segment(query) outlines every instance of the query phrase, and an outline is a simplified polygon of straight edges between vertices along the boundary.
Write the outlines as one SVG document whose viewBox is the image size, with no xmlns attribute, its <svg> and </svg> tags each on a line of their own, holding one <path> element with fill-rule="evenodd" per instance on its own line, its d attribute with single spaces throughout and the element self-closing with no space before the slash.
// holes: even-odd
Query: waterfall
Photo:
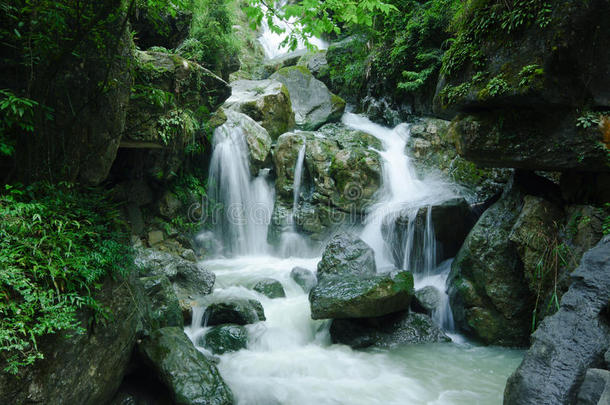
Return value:
<svg viewBox="0 0 610 405">
<path fill-rule="evenodd" d="M 268 170 L 263 170 L 253 180 L 249 166 L 249 154 L 244 132 L 242 128 L 226 125 L 222 125 L 214 131 L 213 150 L 209 174 L 209 195 L 212 201 L 222 205 L 223 213 L 215 218 L 216 234 L 221 237 L 225 253 L 234 255 L 257 254 L 266 254 L 269 249 L 267 242 L 267 230 L 274 202 L 274 189 L 268 179 Z"/>
<path fill-rule="evenodd" d="M 293 189 L 293 203 L 292 210 L 289 217 L 289 228 L 284 230 L 280 237 L 279 253 L 281 257 L 306 257 L 311 255 L 307 240 L 297 231 L 295 220 L 295 215 L 297 211 L 303 174 L 306 146 L 305 139 L 299 150 L 294 170 Z"/>
<path fill-rule="evenodd" d="M 286 39 L 295 26 L 299 26 L 295 16 L 286 21 L 275 16 L 273 16 L 273 23 L 285 32 L 279 33 L 272 32 L 267 22 L 266 18 L 263 18 L 261 27 L 262 31 L 259 41 L 262 46 L 267 58 L 272 59 L 288 53 L 288 48 L 281 43 Z M 327 49 L 328 43 L 316 37 L 309 38 L 310 43 L 320 49 Z M 275 3 L 275 10 L 281 10 L 286 4 L 288 0 L 280 0 Z M 307 49 L 305 44 L 300 40 L 297 46 L 297 50 Z M 265 14 L 268 9 L 265 5 L 261 5 L 261 9 Z"/>
</svg>

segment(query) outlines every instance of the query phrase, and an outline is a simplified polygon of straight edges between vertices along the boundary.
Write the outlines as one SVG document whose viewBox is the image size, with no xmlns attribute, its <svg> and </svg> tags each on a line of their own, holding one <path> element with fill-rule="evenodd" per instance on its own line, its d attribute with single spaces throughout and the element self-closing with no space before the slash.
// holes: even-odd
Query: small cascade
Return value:
<svg viewBox="0 0 610 405">
<path fill-rule="evenodd" d="M 268 170 L 263 170 L 253 180 L 249 167 L 248 149 L 245 138 L 245 134 L 242 128 L 223 125 L 215 129 L 209 176 L 209 196 L 213 202 L 222 204 L 223 213 L 215 218 L 216 234 L 221 237 L 225 254 L 239 255 L 252 254 L 265 254 L 269 249 L 267 242 L 267 231 L 274 202 L 274 189 L 268 178 Z"/>
<path fill-rule="evenodd" d="M 450 305 L 448 295 L 445 293 L 446 289 L 446 282 L 451 270 L 452 259 L 445 261 L 435 268 L 433 273 L 423 274 L 414 274 L 415 288 L 417 290 L 429 286 L 436 288 L 440 293 L 440 302 L 438 306 L 432 313 L 432 317 L 436 324 L 440 326 L 447 333 L 455 332 L 455 328 L 453 316 Z"/>
<path fill-rule="evenodd" d="M 282 232 L 280 239 L 279 253 L 281 257 L 306 257 L 310 255 L 308 244 L 307 240 L 297 231 L 295 220 L 295 215 L 298 208 L 303 172 L 305 158 L 306 146 L 305 141 L 299 150 L 294 170 L 293 189 L 293 203 L 292 210 L 288 219 L 289 227 Z"/>
<path fill-rule="evenodd" d="M 282 42 L 286 39 L 291 31 L 298 25 L 296 17 L 293 17 L 287 21 L 285 21 L 275 16 L 273 18 L 273 23 L 285 32 L 281 33 L 272 32 L 265 17 L 263 18 L 262 27 L 262 33 L 259 40 L 268 59 L 272 59 L 288 53 L 288 49 L 286 46 L 282 46 Z M 320 49 L 328 49 L 328 43 L 316 37 L 313 37 L 308 39 L 310 43 Z M 275 3 L 275 10 L 281 10 L 286 4 L 288 0 L 280 0 Z M 296 49 L 299 50 L 306 49 L 305 43 L 304 45 L 300 40 Z M 265 5 L 261 5 L 262 12 L 266 13 L 268 9 Z"/>
</svg>

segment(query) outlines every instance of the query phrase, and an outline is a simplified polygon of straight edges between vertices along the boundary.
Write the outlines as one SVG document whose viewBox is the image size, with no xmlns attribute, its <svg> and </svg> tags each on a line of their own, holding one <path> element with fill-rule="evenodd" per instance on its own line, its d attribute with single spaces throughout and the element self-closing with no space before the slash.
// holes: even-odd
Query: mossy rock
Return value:
<svg viewBox="0 0 610 405">
<path fill-rule="evenodd" d="M 268 278 L 259 281 L 254 285 L 253 290 L 267 297 L 272 299 L 277 298 L 282 298 L 286 296 L 284 289 L 281 283 L 274 279 Z"/>
<path fill-rule="evenodd" d="M 220 355 L 229 352 L 234 352 L 246 348 L 248 340 L 248 333 L 245 326 L 228 324 L 213 327 L 206 333 L 203 339 L 203 346 L 212 352 L 212 353 Z"/>
</svg>

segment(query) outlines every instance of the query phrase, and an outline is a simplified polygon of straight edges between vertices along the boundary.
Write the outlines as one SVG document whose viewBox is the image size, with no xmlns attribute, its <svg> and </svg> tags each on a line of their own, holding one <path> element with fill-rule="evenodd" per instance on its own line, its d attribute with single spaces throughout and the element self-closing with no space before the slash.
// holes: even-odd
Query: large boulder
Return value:
<svg viewBox="0 0 610 405">
<path fill-rule="evenodd" d="M 248 333 L 245 327 L 240 325 L 227 324 L 225 325 L 216 326 L 207 331 L 203 339 L 203 346 L 215 354 L 219 355 L 224 353 L 237 351 L 246 348 L 248 340 Z"/>
<path fill-rule="evenodd" d="M 315 274 L 310 270 L 299 267 L 296 267 L 291 270 L 290 277 L 307 293 L 309 293 L 317 283 L 317 278 Z"/>
<path fill-rule="evenodd" d="M 281 283 L 277 280 L 271 278 L 267 278 L 257 282 L 254 286 L 253 290 L 262 294 L 269 298 L 282 298 L 286 296 L 284 289 Z"/>
<path fill-rule="evenodd" d="M 258 301 L 250 299 L 235 299 L 230 301 L 210 304 L 205 310 L 204 317 L 207 321 L 206 325 L 210 326 L 228 324 L 246 325 L 266 320 L 263 307 Z"/>
<path fill-rule="evenodd" d="M 523 205 L 524 191 L 517 185 L 512 182 L 499 201 L 485 211 L 469 234 L 453 262 L 448 282 L 451 307 L 457 325 L 486 343 L 526 346 L 531 328 L 531 318 L 534 305 L 533 298 L 530 294 L 523 272 L 523 264 L 519 258 L 516 246 L 510 240 L 510 233 L 518 218 Z"/>
<path fill-rule="evenodd" d="M 311 73 L 315 78 L 321 81 L 328 86 L 330 85 L 330 68 L 326 56 L 326 50 L 321 50 L 319 51 L 309 52 L 302 56 L 299 60 L 297 64 L 299 66 L 305 66 Z"/>
<path fill-rule="evenodd" d="M 182 313 L 178 299 L 168 278 L 164 275 L 159 275 L 155 276 L 145 277 L 140 278 L 145 293 L 150 302 L 149 320 L 152 328 L 156 329 L 168 326 L 173 326 L 182 327 L 184 326 Z"/>
<path fill-rule="evenodd" d="M 208 360 L 202 353 L 197 350 L 181 328 L 175 327 L 167 327 L 155 331 L 148 337 L 142 340 L 138 347 L 139 354 L 145 363 L 152 367 L 159 379 L 170 391 L 176 404 L 185 405 L 228 405 L 233 404 L 233 397 L 229 388 L 222 379 L 215 365 Z"/>
<path fill-rule="evenodd" d="M 284 67 L 270 77 L 272 80 L 276 80 L 284 84 L 289 91 L 297 127 L 304 130 L 315 130 L 328 122 L 338 121 L 341 117 L 345 109 L 345 101 L 329 91 L 325 84 L 315 78 L 307 68 L 303 66 Z"/>
<path fill-rule="evenodd" d="M 579 389 L 577 400 L 577 405 L 601 405 L 610 403 L 610 371 L 606 370 L 592 368 L 587 370 L 585 377 Z"/>
<path fill-rule="evenodd" d="M 249 116 L 267 130 L 272 139 L 276 140 L 278 136 L 294 128 L 295 122 L 294 113 L 292 109 L 291 97 L 286 87 L 280 82 L 273 80 L 263 80 L 259 81 L 249 80 L 239 80 L 231 83 L 232 93 L 231 97 L 224 103 L 224 108 L 234 110 L 240 112 Z"/>
<path fill-rule="evenodd" d="M 532 335 L 533 343 L 519 367 L 508 380 L 504 396 L 504 405 L 520 404 L 558 405 L 575 403 L 579 388 L 588 368 L 600 365 L 610 343 L 610 327 L 607 320 L 610 297 L 610 237 L 607 236 L 594 248 L 584 255 L 580 265 L 573 274 L 573 283 L 562 299 L 559 311 L 554 315 L 545 319 L 536 332 Z"/>
<path fill-rule="evenodd" d="M 387 348 L 407 344 L 447 342 L 451 340 L 434 323 L 430 317 L 426 315 L 415 313 L 403 312 L 382 317 L 358 319 L 333 319 L 330 329 L 331 338 L 333 343 L 345 344 L 355 349 L 369 347 Z"/>
<path fill-rule="evenodd" d="M 413 293 L 413 275 L 408 272 L 402 272 L 393 277 L 389 274 L 383 275 L 362 275 L 357 273 L 325 275 L 311 291 L 309 297 L 312 319 L 370 318 L 383 316 L 408 309 Z"/>
<path fill-rule="evenodd" d="M 233 131 L 237 130 L 242 132 L 246 141 L 248 147 L 249 157 L 249 164 L 252 175 L 256 176 L 260 169 L 271 166 L 271 152 L 272 140 L 267 130 L 247 115 L 227 109 L 220 112 L 226 117 L 226 121 L 219 127 L 215 130 L 226 131 Z"/>
<path fill-rule="evenodd" d="M 24 369 L 16 376 L 4 372 L 0 373 L 0 404 L 26 404 L 30 403 L 49 404 L 85 404 L 92 405 L 105 403 L 112 399 L 127 371 L 136 340 L 137 330 L 142 309 L 140 288 L 135 279 L 106 281 L 95 297 L 98 303 L 109 311 L 111 317 L 106 323 L 91 323 L 90 314 L 81 313 L 82 325 L 87 332 L 80 334 L 63 332 L 55 335 L 49 335 L 38 341 L 39 349 L 45 355 L 43 359 Z"/>
<path fill-rule="evenodd" d="M 431 314 L 439 309 L 442 300 L 441 293 L 436 287 L 432 286 L 426 286 L 414 292 L 414 298 L 411 305 L 414 310 L 427 314 Z"/>
<path fill-rule="evenodd" d="M 435 118 L 421 118 L 409 127 L 410 134 L 406 147 L 406 152 L 410 157 L 417 174 L 423 177 L 439 175 L 462 187 L 465 194 L 470 202 L 485 201 L 500 193 L 510 178 L 511 173 L 510 169 L 482 168 L 458 155 L 455 142 L 449 135 L 449 121 Z"/>
<path fill-rule="evenodd" d="M 328 275 L 338 275 L 342 276 L 359 275 L 365 275 L 367 276 L 376 274 L 375 254 L 371 247 L 355 235 L 348 233 L 338 233 L 330 240 L 325 249 L 321 260 L 318 264 L 318 269 L 317 274 L 320 279 Z"/>
<path fill-rule="evenodd" d="M 424 270 L 425 252 L 423 248 L 429 225 L 433 231 L 436 247 L 436 261 L 441 261 L 455 256 L 475 223 L 476 217 L 469 205 L 464 198 L 454 198 L 429 207 L 423 207 L 416 210 L 404 210 L 396 216 L 386 216 L 382 228 L 382 234 L 385 240 L 391 248 L 396 268 L 405 268 L 415 271 Z M 405 256 L 404 250 L 411 230 L 413 254 L 409 255 L 409 263 L 403 263 Z"/>
</svg>

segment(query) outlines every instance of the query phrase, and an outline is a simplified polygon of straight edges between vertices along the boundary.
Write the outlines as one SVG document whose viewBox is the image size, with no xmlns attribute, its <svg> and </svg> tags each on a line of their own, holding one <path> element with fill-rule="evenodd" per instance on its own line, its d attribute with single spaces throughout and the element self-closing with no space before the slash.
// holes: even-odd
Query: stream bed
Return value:
<svg viewBox="0 0 610 405">
<path fill-rule="evenodd" d="M 290 277 L 291 268 L 298 266 L 315 271 L 319 258 L 278 258 L 270 256 L 247 256 L 235 258 L 204 261 L 203 265 L 217 275 L 215 291 L 202 302 L 202 307 L 194 315 L 194 325 L 201 325 L 201 316 L 206 304 L 231 298 L 251 298 L 262 302 L 267 320 L 247 326 L 249 337 L 247 349 L 221 355 L 218 366 L 222 376 L 233 391 L 237 404 L 259 405 L 290 404 L 413 404 L 441 404 L 486 405 L 501 404 L 506 380 L 519 364 L 523 354 L 522 350 L 481 346 L 468 342 L 459 336 L 452 336 L 455 342 L 432 344 L 399 346 L 388 349 L 353 350 L 347 346 L 331 344 L 329 332 L 330 321 L 315 321 L 311 319 L 308 296 Z M 270 299 L 252 290 L 252 286 L 261 279 L 271 277 L 281 282 L 286 292 L 286 298 Z M 197 344 L 208 328 L 198 326 L 186 327 L 187 334 Z"/>
</svg>

